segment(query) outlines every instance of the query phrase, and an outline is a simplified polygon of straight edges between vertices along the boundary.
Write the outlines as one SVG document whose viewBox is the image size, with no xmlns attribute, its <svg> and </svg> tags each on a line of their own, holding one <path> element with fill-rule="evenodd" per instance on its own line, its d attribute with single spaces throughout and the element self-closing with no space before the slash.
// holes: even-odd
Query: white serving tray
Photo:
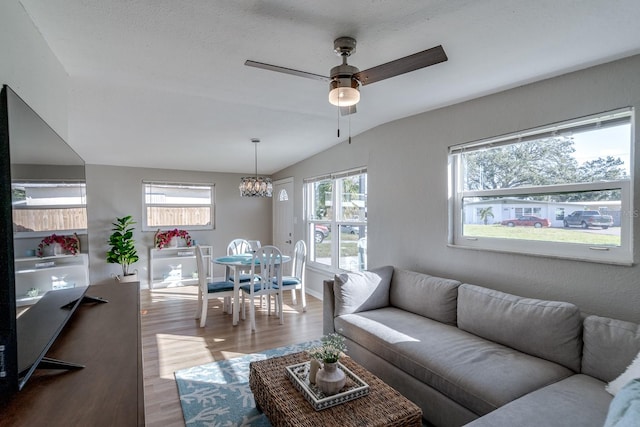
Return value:
<svg viewBox="0 0 640 427">
<path fill-rule="evenodd" d="M 315 384 L 311 384 L 308 379 L 310 362 L 305 362 L 285 367 L 286 376 L 292 381 L 295 388 L 299 390 L 316 411 L 324 409 L 350 401 L 369 394 L 369 385 L 367 384 L 342 364 L 338 362 L 338 369 L 341 369 L 345 374 L 347 379 L 346 383 L 341 392 L 327 397 Z"/>
</svg>

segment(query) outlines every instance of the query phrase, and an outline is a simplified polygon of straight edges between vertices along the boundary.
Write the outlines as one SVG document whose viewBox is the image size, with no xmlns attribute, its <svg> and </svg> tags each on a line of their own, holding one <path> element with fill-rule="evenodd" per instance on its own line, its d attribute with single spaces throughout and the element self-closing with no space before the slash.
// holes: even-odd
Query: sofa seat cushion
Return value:
<svg viewBox="0 0 640 427">
<path fill-rule="evenodd" d="M 335 319 L 336 330 L 349 339 L 377 354 L 382 358 L 477 414 L 484 415 L 507 403 L 532 391 L 572 375 L 570 370 L 558 364 L 528 355 L 502 345 L 488 341 L 452 326 L 392 307 L 341 316 Z"/>
<path fill-rule="evenodd" d="M 466 427 L 509 427 L 513 426 L 524 427 L 555 427 L 578 426 L 585 427 L 594 426 L 601 427 L 605 421 L 612 396 L 605 391 L 603 382 L 587 375 L 577 374 L 528 394 L 466 425 Z"/>
</svg>

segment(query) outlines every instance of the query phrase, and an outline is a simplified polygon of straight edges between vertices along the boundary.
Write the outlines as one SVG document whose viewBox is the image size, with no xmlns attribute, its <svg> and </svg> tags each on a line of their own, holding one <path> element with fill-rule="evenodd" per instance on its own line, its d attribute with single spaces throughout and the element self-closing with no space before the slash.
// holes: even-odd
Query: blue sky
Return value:
<svg viewBox="0 0 640 427">
<path fill-rule="evenodd" d="M 605 128 L 587 132 L 577 133 L 572 136 L 575 143 L 574 147 L 577 151 L 573 154 L 579 164 L 602 157 L 610 156 L 621 159 L 628 174 L 630 173 L 631 124 Z"/>
</svg>

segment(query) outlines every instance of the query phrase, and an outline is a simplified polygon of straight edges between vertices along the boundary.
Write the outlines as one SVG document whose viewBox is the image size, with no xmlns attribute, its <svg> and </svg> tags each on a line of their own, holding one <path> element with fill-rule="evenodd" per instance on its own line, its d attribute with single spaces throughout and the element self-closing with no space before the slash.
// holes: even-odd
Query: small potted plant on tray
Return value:
<svg viewBox="0 0 640 427">
<path fill-rule="evenodd" d="M 315 378 L 315 383 L 320 390 L 327 396 L 333 395 L 339 392 L 344 386 L 346 382 L 346 377 L 344 373 L 338 366 L 338 362 L 340 358 L 346 350 L 346 346 L 342 335 L 336 333 L 332 333 L 321 338 L 322 346 L 307 350 L 312 358 L 322 362 L 322 368 L 318 369 Z"/>
</svg>

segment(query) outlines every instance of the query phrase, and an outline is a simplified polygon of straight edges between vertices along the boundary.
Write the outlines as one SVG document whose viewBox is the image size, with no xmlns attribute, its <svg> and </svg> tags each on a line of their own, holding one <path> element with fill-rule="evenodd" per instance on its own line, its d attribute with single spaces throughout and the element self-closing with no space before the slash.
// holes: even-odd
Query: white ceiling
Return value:
<svg viewBox="0 0 640 427">
<path fill-rule="evenodd" d="M 87 163 L 226 172 L 254 172 L 253 137 L 260 138 L 258 172 L 270 174 L 345 140 L 350 125 L 352 136 L 389 121 L 601 63 L 640 53 L 640 0 L 404 0 L 400 1 L 290 0 L 20 0 L 24 8 L 70 76 L 69 142 Z M 357 51 L 348 61 L 362 70 L 442 44 L 449 58 L 447 62 L 363 87 L 357 114 L 340 120 L 341 138 L 337 138 L 338 113 L 327 101 L 328 85 L 322 82 L 243 66 L 247 59 L 325 75 L 341 61 L 333 52 L 333 39 L 348 35 L 358 39 Z"/>
</svg>

